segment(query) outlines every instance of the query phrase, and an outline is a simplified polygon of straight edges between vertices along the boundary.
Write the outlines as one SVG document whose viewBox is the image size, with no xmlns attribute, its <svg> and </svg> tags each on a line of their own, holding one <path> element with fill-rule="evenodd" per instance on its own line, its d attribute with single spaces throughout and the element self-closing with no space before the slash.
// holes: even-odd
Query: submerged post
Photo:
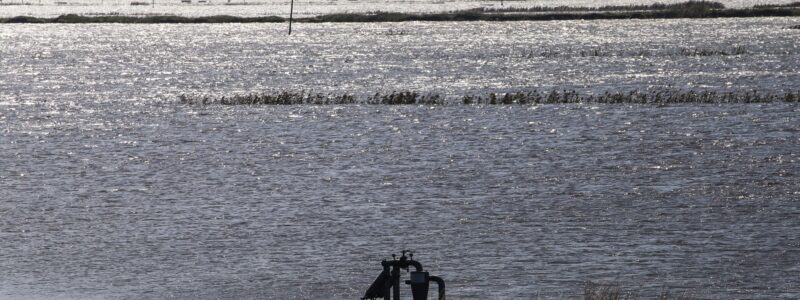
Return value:
<svg viewBox="0 0 800 300">
<path fill-rule="evenodd" d="M 289 26 L 288 35 L 291 35 L 292 29 L 293 10 L 293 0 L 291 0 L 290 5 L 290 11 L 289 22 Z"/>
</svg>

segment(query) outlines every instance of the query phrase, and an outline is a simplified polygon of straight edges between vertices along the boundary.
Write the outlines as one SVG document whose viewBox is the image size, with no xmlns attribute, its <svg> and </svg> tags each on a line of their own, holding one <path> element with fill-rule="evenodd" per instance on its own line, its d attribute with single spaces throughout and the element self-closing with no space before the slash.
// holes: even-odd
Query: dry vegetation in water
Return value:
<svg viewBox="0 0 800 300">
<path fill-rule="evenodd" d="M 181 95 L 178 100 L 180 104 L 195 105 L 342 105 L 353 104 L 376 105 L 521 105 L 594 103 L 603 104 L 634 104 L 657 105 L 680 104 L 716 104 L 739 103 L 766 103 L 777 102 L 796 103 L 800 102 L 800 91 L 779 93 L 739 92 L 730 92 L 675 90 L 615 92 L 607 92 L 600 94 L 581 93 L 573 90 L 536 90 L 504 93 L 490 93 L 483 95 L 450 96 L 438 94 L 410 92 L 377 93 L 367 96 L 361 97 L 346 93 L 340 94 L 325 94 L 302 91 L 298 92 L 285 91 L 281 92 L 250 93 L 248 94 L 216 97 L 204 95 Z"/>
<path fill-rule="evenodd" d="M 598 284 L 596 283 L 588 282 L 584 289 L 584 300 L 637 300 L 642 298 L 638 294 L 630 291 L 624 291 L 617 285 Z M 661 300 L 689 300 L 693 298 L 685 291 L 677 292 L 673 293 L 666 289 L 665 289 L 654 299 Z"/>
<path fill-rule="evenodd" d="M 528 59 L 537 58 L 557 58 L 561 57 L 565 58 L 582 57 L 672 57 L 683 56 L 688 57 L 711 56 L 727 56 L 744 55 L 748 53 L 745 47 L 740 45 L 727 48 L 689 48 L 683 47 L 666 51 L 655 51 L 647 49 L 635 50 L 616 50 L 599 47 L 584 49 L 552 49 L 550 48 L 525 50 L 520 53 L 511 54 L 509 57 L 520 57 Z"/>
<path fill-rule="evenodd" d="M 800 7 L 800 2 L 791 2 L 793 3 L 781 4 L 760 4 L 754 5 L 754 8 L 779 8 L 796 7 Z"/>
<path fill-rule="evenodd" d="M 284 18 L 268 16 L 266 17 L 254 17 L 250 18 L 229 16 L 223 15 L 199 17 L 185 17 L 170 15 L 140 16 L 106 15 L 100 15 L 86 16 L 71 14 L 58 16 L 54 18 L 41 18 L 26 16 L 19 16 L 4 20 L 0 18 L 0 23 L 266 23 L 285 22 Z"/>
<path fill-rule="evenodd" d="M 688 1 L 686 2 L 670 4 L 657 3 L 646 5 L 615 5 L 595 7 L 558 6 L 513 7 L 515 6 L 503 7 L 485 7 L 472 9 L 476 11 L 489 12 L 577 12 L 581 11 L 586 12 L 630 11 L 644 11 L 667 10 L 684 11 L 695 10 L 725 9 L 723 3 L 710 1 Z"/>
</svg>

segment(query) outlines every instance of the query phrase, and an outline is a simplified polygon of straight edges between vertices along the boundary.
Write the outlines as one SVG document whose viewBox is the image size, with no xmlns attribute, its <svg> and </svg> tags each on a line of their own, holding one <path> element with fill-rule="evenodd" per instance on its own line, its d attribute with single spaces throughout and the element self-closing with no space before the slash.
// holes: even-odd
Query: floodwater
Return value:
<svg viewBox="0 0 800 300">
<path fill-rule="evenodd" d="M 782 92 L 797 90 L 800 79 L 800 31 L 787 27 L 800 23 L 800 18 L 755 18 L 749 19 L 587 21 L 538 22 L 423 22 L 360 24 L 295 24 L 293 36 L 286 36 L 286 24 L 206 24 L 202 25 L 150 24 L 137 25 L 127 24 L 8 24 L 0 27 L 0 100 L 76 102 L 81 105 L 98 102 L 174 101 L 181 94 L 225 95 L 258 91 L 302 90 L 326 93 L 370 94 L 398 90 L 458 95 L 529 90 L 575 89 L 593 92 L 665 89 L 693 90 Z M 731 55 L 718 54 L 707 56 L 683 55 L 687 52 L 714 51 Z"/>
<path fill-rule="evenodd" d="M 675 105 L 411 106 L 190 106 L 176 103 L 180 93 L 217 95 L 278 90 L 364 93 L 403 90 L 452 94 L 570 88 L 593 92 L 663 88 L 779 92 L 798 90 L 798 31 L 787 29 L 797 18 L 707 20 L 489 23 L 298 24 L 295 36 L 286 37 L 280 24 L 159 25 L 0 25 L 0 274 L 0 299 L 351 299 L 359 297 L 380 270 L 379 260 L 402 249 L 414 249 L 425 268 L 447 280 L 448 294 L 452 299 L 579 299 L 586 282 L 608 283 L 649 298 L 667 290 L 706 299 L 797 299 L 800 295 L 800 128 L 798 104 Z M 730 52 L 737 46 L 746 50 L 736 55 L 686 56 L 681 49 L 711 49 Z"/>
</svg>

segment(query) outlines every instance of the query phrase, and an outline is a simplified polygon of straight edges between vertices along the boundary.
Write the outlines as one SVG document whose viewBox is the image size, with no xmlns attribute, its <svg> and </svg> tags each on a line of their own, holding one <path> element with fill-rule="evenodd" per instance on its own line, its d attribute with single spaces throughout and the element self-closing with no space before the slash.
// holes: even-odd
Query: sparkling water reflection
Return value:
<svg viewBox="0 0 800 300">
<path fill-rule="evenodd" d="M 298 24 L 295 35 L 287 38 L 284 24 L 237 24 L 195 25 L 156 24 L 144 25 L 118 24 L 81 25 L 45 24 L 0 26 L 0 101 L 72 101 L 80 107 L 90 102 L 149 101 L 174 101 L 180 93 L 217 95 L 282 90 L 361 94 L 402 90 L 458 95 L 527 90 L 576 89 L 596 92 L 658 89 L 779 92 L 797 90 L 800 74 L 797 62 L 800 58 L 799 31 L 786 28 L 798 22 L 796 18 L 761 18 L 757 19 L 661 20 L 535 22 L 482 22 L 438 23 L 422 22 L 367 24 Z M 711 50 L 733 53 L 739 47 L 745 54 L 699 56 L 680 54 L 684 51 Z"/>
<path fill-rule="evenodd" d="M 579 293 L 584 281 L 624 282 L 625 286 L 655 293 L 663 287 L 689 290 L 714 298 L 746 297 L 795 298 L 800 277 L 798 245 L 798 107 L 791 104 L 651 107 L 633 106 L 452 107 L 448 108 L 359 106 L 331 107 L 194 108 L 177 106 L 111 107 L 103 111 L 55 110 L 40 105 L 4 108 L 2 189 L 1 258 L 3 295 L 143 298 L 196 297 L 355 298 L 370 281 L 382 255 L 398 248 L 412 248 L 447 279 L 453 298 L 529 298 L 544 292 Z"/>
</svg>

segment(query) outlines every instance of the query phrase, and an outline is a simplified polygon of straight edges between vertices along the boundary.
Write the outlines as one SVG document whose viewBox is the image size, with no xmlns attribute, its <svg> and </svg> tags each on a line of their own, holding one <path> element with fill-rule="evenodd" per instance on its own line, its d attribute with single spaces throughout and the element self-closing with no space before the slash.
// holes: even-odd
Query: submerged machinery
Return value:
<svg viewBox="0 0 800 300">
<path fill-rule="evenodd" d="M 410 279 L 404 282 L 411 287 L 413 300 L 423 300 L 427 299 L 430 281 L 437 282 L 438 290 L 438 300 L 445 300 L 445 284 L 442 278 L 435 276 L 431 276 L 428 272 L 424 272 L 421 264 L 413 259 L 413 252 L 404 249 L 399 260 L 394 253 L 391 260 L 383 260 L 381 263 L 383 270 L 367 290 L 361 300 L 370 299 L 400 300 L 400 271 L 403 270 L 409 271 L 409 267 L 413 266 L 416 271 L 410 272 Z M 407 252 L 410 255 L 406 256 Z"/>
</svg>

